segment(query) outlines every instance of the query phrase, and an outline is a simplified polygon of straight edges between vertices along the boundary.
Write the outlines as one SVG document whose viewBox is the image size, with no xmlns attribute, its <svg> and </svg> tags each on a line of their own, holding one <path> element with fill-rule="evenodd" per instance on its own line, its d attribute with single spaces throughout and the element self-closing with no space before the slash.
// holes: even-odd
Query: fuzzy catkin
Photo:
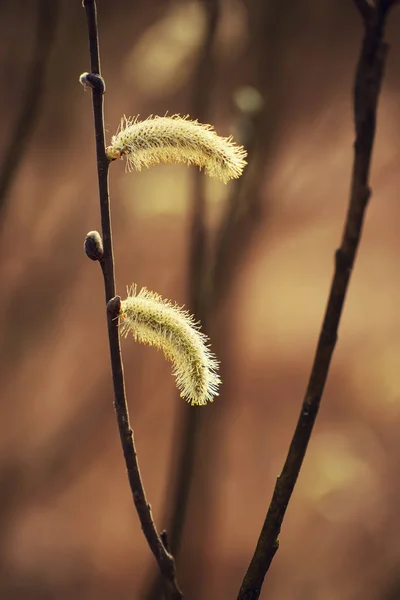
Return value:
<svg viewBox="0 0 400 600">
<path fill-rule="evenodd" d="M 162 350 L 166 358 L 172 362 L 177 385 L 182 397 L 193 405 L 204 405 L 218 395 L 218 387 L 220 383 L 220 379 L 217 373 L 218 363 L 208 346 L 208 338 L 201 332 L 193 317 L 186 311 L 143 287 L 138 293 L 135 284 L 128 291 L 128 297 L 121 301 L 120 322 L 120 334 L 126 336 L 131 332 L 136 341 L 155 347 Z"/>
<path fill-rule="evenodd" d="M 121 123 L 119 131 L 111 138 L 111 145 L 105 150 L 110 161 L 125 156 L 127 160 L 127 166 L 129 170 L 135 169 L 139 171 L 144 167 L 149 167 L 160 162 L 169 163 L 183 163 L 189 165 L 197 165 L 200 169 L 204 168 L 206 174 L 212 177 L 216 177 L 226 183 L 231 179 L 240 177 L 246 164 L 245 160 L 247 153 L 242 146 L 238 146 L 232 141 L 232 137 L 219 137 L 211 125 L 207 125 L 177 115 L 162 117 L 153 115 L 144 121 L 123 117 Z"/>
</svg>

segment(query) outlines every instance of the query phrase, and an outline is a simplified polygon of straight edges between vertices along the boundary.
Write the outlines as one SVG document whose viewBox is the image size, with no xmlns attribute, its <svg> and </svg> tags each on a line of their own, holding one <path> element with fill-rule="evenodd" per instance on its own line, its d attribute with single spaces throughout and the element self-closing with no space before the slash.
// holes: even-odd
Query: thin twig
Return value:
<svg viewBox="0 0 400 600">
<path fill-rule="evenodd" d="M 277 480 L 273 495 L 256 548 L 239 592 L 238 600 L 255 600 L 259 597 L 264 579 L 279 545 L 278 538 L 287 507 L 300 471 L 317 415 L 337 337 L 337 333 L 347 290 L 361 236 L 364 217 L 370 194 L 368 182 L 375 131 L 377 103 L 382 81 L 384 64 L 388 48 L 383 41 L 385 18 L 389 5 L 382 3 L 374 10 L 373 19 L 364 20 L 365 33 L 355 78 L 354 97 L 354 114 L 356 134 L 350 201 L 341 244 L 335 255 L 335 270 L 326 311 L 308 385 L 299 418 L 283 469 Z M 360 2 L 354 0 L 358 8 Z"/>
<path fill-rule="evenodd" d="M 39 115 L 40 103 L 42 97 L 47 66 L 51 48 L 55 37 L 59 8 L 59 0 L 41 0 L 39 4 L 37 21 L 35 45 L 33 51 L 33 58 L 27 74 L 27 83 L 19 115 L 13 128 L 5 151 L 5 155 L 0 168 L 0 214 L 2 214 L 6 205 L 6 199 L 14 178 L 23 159 Z"/>
<path fill-rule="evenodd" d="M 139 468 L 132 430 L 130 426 L 125 390 L 123 369 L 118 328 L 118 317 L 120 306 L 120 298 L 115 296 L 115 283 L 108 178 L 109 161 L 106 156 L 105 145 L 103 104 L 104 82 L 101 76 L 98 38 L 96 0 L 84 0 L 83 5 L 86 10 L 91 68 L 91 73 L 86 80 L 92 87 L 93 107 L 96 142 L 97 166 L 103 243 L 104 247 L 102 256 L 99 260 L 103 273 L 107 306 L 108 328 L 112 374 L 114 389 L 114 404 L 127 471 L 134 502 L 146 540 L 155 557 L 164 580 L 166 599 L 171 600 L 180 600 L 182 596 L 175 578 L 175 563 L 173 557 L 166 548 L 156 528 L 152 515 L 151 508 L 146 497 Z"/>
</svg>

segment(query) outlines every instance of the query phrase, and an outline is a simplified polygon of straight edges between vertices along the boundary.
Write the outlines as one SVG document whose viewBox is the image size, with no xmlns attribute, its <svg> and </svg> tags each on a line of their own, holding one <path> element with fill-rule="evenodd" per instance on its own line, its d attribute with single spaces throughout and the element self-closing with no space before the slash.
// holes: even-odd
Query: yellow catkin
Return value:
<svg viewBox="0 0 400 600">
<path fill-rule="evenodd" d="M 137 341 L 162 350 L 166 358 L 172 362 L 177 385 L 182 397 L 193 405 L 204 405 L 218 395 L 218 387 L 220 383 L 220 379 L 217 373 L 218 363 L 215 357 L 208 347 L 208 339 L 206 335 L 199 331 L 199 326 L 188 312 L 164 299 L 159 295 L 144 288 L 138 292 L 135 284 L 128 291 L 128 297 L 121 301 L 120 322 L 120 334 L 126 336 L 131 332 Z"/>
<path fill-rule="evenodd" d="M 139 171 L 144 167 L 149 167 L 160 162 L 167 163 L 183 163 L 189 165 L 196 165 L 200 168 L 204 168 L 206 174 L 212 177 L 216 177 L 226 183 L 231 179 L 240 177 L 246 164 L 245 160 L 247 153 L 243 147 L 237 145 L 232 141 L 232 137 L 219 137 L 212 126 L 203 124 L 178 115 L 164 117 L 152 116 L 144 121 L 123 117 L 121 123 L 119 131 L 111 138 L 111 145 L 105 150 L 110 161 L 125 156 L 127 160 L 127 166 L 129 170 L 135 169 Z"/>
</svg>

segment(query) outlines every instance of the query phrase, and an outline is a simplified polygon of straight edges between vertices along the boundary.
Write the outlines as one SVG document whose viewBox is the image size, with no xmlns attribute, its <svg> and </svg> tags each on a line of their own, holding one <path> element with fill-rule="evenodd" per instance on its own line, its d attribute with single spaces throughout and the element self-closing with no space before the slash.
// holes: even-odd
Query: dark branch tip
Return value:
<svg viewBox="0 0 400 600">
<path fill-rule="evenodd" d="M 386 16 L 390 9 L 395 5 L 399 3 L 399 0 L 354 0 L 354 2 L 363 19 L 366 26 L 370 26 L 378 19 Z"/>
<path fill-rule="evenodd" d="M 169 553 L 170 553 L 168 537 L 167 531 L 165 530 L 164 530 L 160 532 L 160 538 L 164 546 L 165 550 Z"/>
<path fill-rule="evenodd" d="M 380 0 L 381 2 L 381 9 L 385 15 L 391 8 L 392 8 L 397 4 L 399 3 L 399 0 Z"/>
<path fill-rule="evenodd" d="M 376 11 L 376 7 L 374 2 L 371 3 L 369 0 L 354 0 L 356 7 L 365 23 L 368 23 L 373 17 Z"/>
<path fill-rule="evenodd" d="M 103 243 L 99 232 L 95 231 L 90 231 L 86 236 L 84 244 L 84 249 L 86 254 L 90 259 L 94 261 L 98 261 L 102 259 L 104 254 L 103 247 Z"/>
<path fill-rule="evenodd" d="M 104 95 L 106 87 L 104 79 L 99 75 L 91 73 L 85 72 L 80 75 L 79 80 L 80 84 L 86 89 L 90 87 L 94 90 Z"/>
</svg>

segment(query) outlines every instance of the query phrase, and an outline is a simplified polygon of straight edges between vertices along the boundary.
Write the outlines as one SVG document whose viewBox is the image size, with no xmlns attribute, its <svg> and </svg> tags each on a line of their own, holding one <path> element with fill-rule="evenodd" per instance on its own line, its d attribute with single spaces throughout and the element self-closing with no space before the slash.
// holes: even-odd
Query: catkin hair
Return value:
<svg viewBox="0 0 400 600">
<path fill-rule="evenodd" d="M 204 405 L 218 395 L 218 387 L 220 383 L 220 379 L 217 373 L 218 363 L 208 346 L 208 338 L 199 330 L 199 326 L 188 312 L 164 299 L 159 295 L 144 288 L 138 292 L 135 284 L 128 291 L 128 297 L 121 301 L 120 322 L 120 334 L 126 336 L 131 332 L 136 341 L 155 347 L 162 350 L 166 358 L 172 362 L 177 385 L 181 395 L 185 399 L 192 405 Z"/>
<path fill-rule="evenodd" d="M 169 163 L 183 163 L 189 165 L 197 165 L 200 169 L 204 168 L 207 175 L 218 178 L 226 183 L 231 179 L 240 177 L 245 166 L 247 153 L 243 147 L 237 145 L 232 141 L 232 137 L 219 137 L 212 126 L 203 124 L 178 115 L 164 117 L 152 116 L 144 121 L 123 117 L 119 130 L 111 139 L 111 144 L 106 150 L 108 158 L 112 160 L 125 156 L 127 160 L 127 166 L 129 170 L 135 169 L 139 171 L 144 167 L 149 167 L 160 162 Z"/>
</svg>

